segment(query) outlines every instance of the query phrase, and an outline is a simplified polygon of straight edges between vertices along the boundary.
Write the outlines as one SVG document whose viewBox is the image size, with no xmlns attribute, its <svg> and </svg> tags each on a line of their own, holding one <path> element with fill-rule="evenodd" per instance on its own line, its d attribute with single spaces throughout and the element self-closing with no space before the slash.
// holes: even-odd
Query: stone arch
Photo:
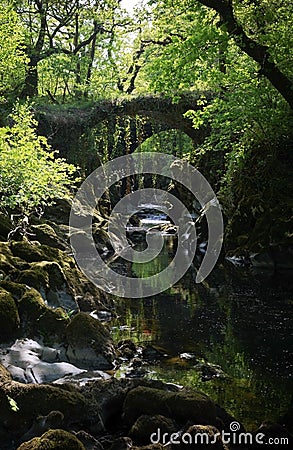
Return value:
<svg viewBox="0 0 293 450">
<path fill-rule="evenodd" d="M 207 93 L 200 93 L 190 94 L 181 95 L 177 102 L 173 102 L 170 97 L 161 96 L 153 96 L 135 97 L 127 99 L 105 100 L 79 107 L 71 106 L 62 107 L 54 105 L 40 108 L 36 111 L 36 116 L 39 124 L 38 129 L 39 133 L 48 137 L 49 141 L 53 148 L 60 150 L 61 155 L 70 160 L 72 151 L 76 148 L 81 137 L 105 121 L 109 122 L 115 118 L 129 117 L 132 121 L 136 116 L 146 118 L 145 127 L 145 138 L 149 137 L 153 132 L 150 125 L 156 123 L 156 127 L 161 130 L 172 129 L 177 129 L 181 130 L 192 139 L 196 145 L 200 145 L 208 134 L 208 130 L 206 126 L 198 129 L 194 129 L 192 121 L 183 115 L 190 110 L 198 110 L 202 108 L 202 101 L 203 95 L 208 101 L 211 96 Z M 131 152 L 135 150 L 139 144 L 138 140 L 133 138 Z"/>
</svg>

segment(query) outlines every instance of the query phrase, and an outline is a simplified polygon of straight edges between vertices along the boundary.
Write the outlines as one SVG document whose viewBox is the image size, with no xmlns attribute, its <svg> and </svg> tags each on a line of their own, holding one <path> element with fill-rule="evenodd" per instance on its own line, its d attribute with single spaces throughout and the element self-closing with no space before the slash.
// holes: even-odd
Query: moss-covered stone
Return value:
<svg viewBox="0 0 293 450">
<path fill-rule="evenodd" d="M 2 288 L 11 293 L 12 297 L 17 301 L 24 295 L 27 289 L 26 285 L 10 281 L 11 280 L 5 280 L 0 282 L 2 283 L 0 284 Z"/>
<path fill-rule="evenodd" d="M 67 328 L 67 339 L 70 344 L 74 345 L 78 344 L 85 345 L 89 345 L 94 341 L 99 348 L 106 339 L 112 341 L 110 333 L 107 329 L 101 322 L 97 320 L 85 313 L 78 313 L 73 319 Z"/>
<path fill-rule="evenodd" d="M 9 277 L 14 276 L 14 275 L 17 271 L 17 270 L 14 263 L 14 258 L 9 246 L 9 244 L 4 242 L 0 242 L 0 271 L 4 274 Z M 15 261 L 18 262 L 20 261 Z"/>
<path fill-rule="evenodd" d="M 9 258 L 5 255 L 1 253 L 0 254 L 0 271 L 5 274 L 8 275 L 8 274 L 12 274 L 13 271 L 15 271 L 15 267 L 11 264 L 10 258 Z"/>
<path fill-rule="evenodd" d="M 5 427 L 8 434 L 17 440 L 28 431 L 39 416 L 46 416 L 52 411 L 60 411 L 64 417 L 64 426 L 67 427 L 76 424 L 83 424 L 87 416 L 88 406 L 84 397 L 77 388 L 68 385 L 64 386 L 25 384 L 14 382 L 0 386 L 0 400 L 0 412 L 1 422 L 5 423 Z M 17 406 L 18 410 L 14 411 L 7 399 L 8 397 L 14 400 Z M 63 447 L 64 450 L 68 447 Z"/>
<path fill-rule="evenodd" d="M 1 364 L 0 365 L 0 383 L 11 381 L 11 375 L 7 369 Z"/>
<path fill-rule="evenodd" d="M 20 325 L 20 321 L 18 311 L 14 300 L 10 293 L 0 287 L 0 321 L 1 339 L 2 341 L 13 336 L 18 330 Z"/>
<path fill-rule="evenodd" d="M 45 280 L 47 285 L 53 290 L 60 289 L 65 285 L 67 281 L 64 273 L 61 267 L 57 262 L 53 261 L 44 261 L 40 262 L 31 264 L 32 270 L 38 273 L 43 273 L 47 275 Z"/>
<path fill-rule="evenodd" d="M 66 331 L 66 335 L 69 346 L 67 353 L 71 363 L 79 366 L 77 367 L 87 368 L 106 369 L 111 368 L 115 353 L 111 336 L 109 332 L 103 324 L 86 313 L 78 313 L 69 324 Z"/>
<path fill-rule="evenodd" d="M 40 245 L 34 244 L 36 243 L 32 243 L 25 241 L 16 242 L 18 241 L 12 241 L 10 244 L 10 248 L 13 255 L 18 257 L 22 259 L 27 262 L 32 262 L 41 261 L 47 258 L 43 251 Z"/>
<path fill-rule="evenodd" d="M 144 414 L 153 416 L 159 414 L 173 419 L 180 422 L 184 423 L 189 420 L 198 424 L 207 424 L 212 425 L 216 423 L 216 410 L 213 401 L 206 395 L 198 391 L 184 390 L 177 392 L 164 391 L 157 389 L 140 386 L 128 392 L 123 407 L 125 420 L 131 424 L 139 417 Z"/>
<path fill-rule="evenodd" d="M 55 231 L 50 225 L 46 223 L 31 226 L 31 230 L 34 235 L 35 235 L 35 239 L 42 244 L 61 249 L 65 249 L 65 245 L 64 244 L 58 236 Z"/>
<path fill-rule="evenodd" d="M 39 320 L 40 316 L 45 313 L 47 307 L 40 293 L 36 289 L 32 288 L 27 290 L 20 300 L 18 308 L 22 320 L 32 322 Z"/>
<path fill-rule="evenodd" d="M 59 429 L 55 430 L 50 430 L 45 433 L 40 437 L 35 438 L 29 441 L 22 444 L 18 448 L 18 450 L 81 450 L 85 450 L 85 448 L 81 442 L 72 434 L 66 431 Z"/>
<path fill-rule="evenodd" d="M 45 343 L 50 343 L 55 340 L 63 340 L 65 336 L 66 330 L 67 325 L 70 323 L 70 319 L 66 312 L 61 308 L 52 309 L 48 307 L 45 312 L 41 316 L 38 321 L 37 329 L 37 333 L 41 334 L 44 339 Z"/>
<path fill-rule="evenodd" d="M 49 343 L 56 338 L 64 339 L 66 327 L 70 321 L 69 317 L 62 308 L 53 309 L 48 307 L 39 292 L 33 288 L 32 289 L 27 290 L 20 300 L 18 308 L 24 332 L 28 335 L 39 335 L 43 337 L 47 343 Z"/>
<path fill-rule="evenodd" d="M 167 433 L 169 435 L 176 432 L 179 428 L 173 420 L 169 418 L 159 415 L 154 416 L 142 415 L 136 421 L 132 427 L 130 431 L 130 435 L 135 441 L 139 443 L 143 443 L 147 444 L 150 440 L 150 437 L 154 432 L 155 434 L 159 428 L 162 434 Z"/>
<path fill-rule="evenodd" d="M 223 442 L 220 434 L 218 429 L 213 426 L 193 425 L 187 429 L 185 433 L 184 433 L 176 439 L 177 443 L 170 448 L 178 448 L 178 450 L 183 450 L 187 449 L 192 450 L 200 449 L 221 450 L 228 450 L 228 448 Z"/>
<path fill-rule="evenodd" d="M 17 278 L 17 282 L 21 283 L 39 290 L 43 287 L 43 288 L 48 287 L 49 278 L 48 275 L 45 270 L 44 270 L 40 267 L 38 267 L 34 266 L 33 268 L 22 271 Z"/>
</svg>

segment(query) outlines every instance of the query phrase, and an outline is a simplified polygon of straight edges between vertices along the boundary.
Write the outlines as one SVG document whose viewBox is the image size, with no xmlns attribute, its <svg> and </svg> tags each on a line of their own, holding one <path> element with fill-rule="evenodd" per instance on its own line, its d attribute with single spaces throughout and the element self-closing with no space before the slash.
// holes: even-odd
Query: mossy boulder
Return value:
<svg viewBox="0 0 293 450">
<path fill-rule="evenodd" d="M 18 302 L 25 293 L 27 290 L 27 286 L 24 284 L 17 283 L 9 280 L 4 280 L 6 281 L 1 281 L 1 287 L 7 291 L 10 292 L 15 301 Z"/>
<path fill-rule="evenodd" d="M 23 296 L 21 298 L 19 302 L 18 308 L 21 319 L 25 322 L 34 322 L 38 321 L 41 315 L 45 313 L 47 306 L 40 293 L 34 288 L 29 288 L 31 289 L 27 289 Z"/>
<path fill-rule="evenodd" d="M 19 302 L 18 308 L 21 319 L 22 326 L 24 331 L 27 335 L 41 335 L 48 343 L 57 338 L 59 339 L 64 337 L 66 328 L 70 320 L 65 311 L 61 308 L 52 309 L 47 306 L 40 293 L 33 288 L 27 290 L 21 298 Z"/>
<path fill-rule="evenodd" d="M 193 423 L 212 425 L 216 424 L 216 410 L 215 405 L 209 397 L 200 391 L 189 390 L 185 389 L 178 392 L 165 391 L 158 389 L 139 386 L 129 391 L 125 399 L 123 407 L 125 421 L 131 424 L 139 417 L 144 414 L 153 416 L 159 414 L 173 419 L 179 422 L 184 423 L 190 419 Z"/>
<path fill-rule="evenodd" d="M 115 352 L 112 339 L 110 333 L 106 327 L 98 320 L 85 313 L 78 313 L 69 324 L 66 330 L 66 336 L 68 345 L 67 356 L 70 362 L 78 367 L 91 370 L 94 369 L 104 370 L 112 368 L 112 363 L 115 356 Z"/>
<path fill-rule="evenodd" d="M 198 449 L 223 450 L 228 450 L 228 448 L 223 442 L 220 435 L 219 431 L 215 426 L 194 425 L 190 427 L 176 439 L 177 443 L 172 445 L 171 448 L 174 449 L 183 450 L 187 449 L 194 450 Z"/>
<path fill-rule="evenodd" d="M 43 224 L 33 225 L 30 228 L 36 240 L 42 244 L 52 247 L 58 248 L 62 250 L 66 248 L 65 244 L 57 234 L 53 228 L 47 223 L 41 223 Z"/>
<path fill-rule="evenodd" d="M 20 445 L 17 450 L 80 450 L 85 450 L 84 445 L 72 434 L 68 432 L 61 429 L 55 430 L 50 430 L 45 433 L 40 437 L 33 438 L 33 439 Z"/>
<path fill-rule="evenodd" d="M 3 275 L 5 275 L 8 277 L 14 276 L 15 273 L 17 273 L 17 270 L 15 262 L 18 263 L 19 259 L 15 260 L 14 262 L 14 257 L 11 251 L 8 243 L 0 242 L 0 271 L 2 274 L 2 279 L 6 278 Z"/>
<path fill-rule="evenodd" d="M 48 275 L 45 270 L 44 270 L 40 267 L 35 267 L 28 269 L 21 272 L 17 278 L 17 282 L 18 282 L 34 288 L 38 290 L 48 287 L 49 278 Z"/>
<path fill-rule="evenodd" d="M 41 261 L 43 262 L 35 263 L 31 264 L 32 270 L 43 272 L 47 274 L 48 285 L 49 285 L 51 289 L 55 289 L 54 290 L 63 288 L 66 283 L 67 282 L 66 277 L 62 268 L 57 262 L 53 261 Z"/>
<path fill-rule="evenodd" d="M 10 248 L 13 255 L 14 256 L 18 257 L 27 262 L 32 262 L 41 261 L 47 259 L 41 245 L 35 243 L 31 243 L 26 241 L 12 241 L 10 244 Z"/>
<path fill-rule="evenodd" d="M 0 288 L 0 322 L 1 338 L 2 342 L 6 339 L 13 337 L 18 330 L 20 326 L 20 320 L 17 308 L 14 300 L 11 294 L 2 288 Z"/>
<path fill-rule="evenodd" d="M 56 341 L 61 341 L 65 338 L 66 328 L 70 322 L 70 319 L 67 313 L 61 308 L 46 308 L 44 314 L 40 317 L 38 322 L 37 329 L 38 334 L 41 334 L 46 344 Z"/>
<path fill-rule="evenodd" d="M 154 416 L 142 415 L 136 421 L 132 427 L 129 434 L 135 441 L 142 444 L 146 444 L 150 442 L 150 436 L 154 433 L 159 429 L 162 434 L 166 433 L 171 434 L 176 432 L 179 428 L 173 420 L 169 418 L 159 415 Z"/>
<path fill-rule="evenodd" d="M 73 426 L 77 424 L 82 425 L 87 419 L 88 407 L 87 402 L 84 397 L 77 388 L 68 385 L 62 387 L 51 385 L 23 384 L 13 381 L 11 383 L 0 385 L 0 413 L 1 421 L 5 426 L 6 432 L 11 436 L 18 439 L 30 430 L 33 424 L 39 416 L 47 416 L 52 411 L 58 410 L 64 415 L 64 427 Z M 17 411 L 13 410 L 7 398 L 12 399 L 17 406 Z"/>
<path fill-rule="evenodd" d="M 0 383 L 3 383 L 11 381 L 11 375 L 9 371 L 1 364 L 0 365 Z"/>
<path fill-rule="evenodd" d="M 10 258 L 7 257 L 7 255 L 0 253 L 0 270 L 3 275 L 10 275 L 15 271 L 15 268 L 11 262 Z M 3 276 L 2 276 L 2 278 L 6 278 Z"/>
</svg>

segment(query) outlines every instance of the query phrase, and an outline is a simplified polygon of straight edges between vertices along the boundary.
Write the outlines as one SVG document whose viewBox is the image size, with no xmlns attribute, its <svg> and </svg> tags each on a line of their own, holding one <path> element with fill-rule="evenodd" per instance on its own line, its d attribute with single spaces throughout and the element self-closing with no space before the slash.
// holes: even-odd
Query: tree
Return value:
<svg viewBox="0 0 293 450">
<path fill-rule="evenodd" d="M 64 0 L 60 1 L 38 0 L 16 0 L 15 8 L 27 31 L 27 38 L 25 51 L 29 59 L 28 69 L 22 96 L 27 97 L 32 97 L 38 94 L 38 63 L 54 55 L 68 55 L 70 62 L 69 67 L 74 63 L 75 81 L 74 93 L 78 96 L 81 79 L 82 60 L 86 60 L 86 81 L 90 80 L 95 54 L 97 40 L 107 37 L 112 33 L 111 24 L 111 19 L 119 5 L 119 0 L 98 1 L 82 0 Z"/>
<path fill-rule="evenodd" d="M 10 4 L 7 1 L 1 0 L 0 5 L 0 101 L 4 101 L 9 96 L 13 94 L 15 95 L 21 86 L 25 76 L 26 65 L 28 60 L 24 52 L 24 46 L 25 34 L 18 17 Z"/>
<path fill-rule="evenodd" d="M 291 1 L 284 1 L 280 6 L 279 2 L 273 1 L 271 5 L 262 0 L 247 0 L 244 2 L 228 0 L 197 0 L 203 5 L 213 9 L 218 12 L 221 18 L 221 26 L 225 28 L 229 36 L 233 37 L 237 45 L 259 65 L 259 74 L 266 77 L 278 91 L 293 109 L 293 87 L 292 72 L 291 77 L 279 68 L 277 63 L 273 56 L 269 45 L 270 41 L 266 35 L 268 30 L 275 20 L 284 20 L 283 16 L 285 11 L 286 22 L 288 17 L 292 17 L 293 7 Z M 235 10 L 239 9 L 243 11 L 243 6 L 249 9 L 248 17 L 252 15 L 255 17 L 254 24 L 256 26 L 252 32 L 250 28 L 246 33 L 244 26 L 236 17 Z M 264 17 L 269 20 L 269 24 L 265 22 Z M 247 14 L 243 13 L 242 16 L 247 18 Z M 253 37 L 249 36 L 249 32 Z"/>
<path fill-rule="evenodd" d="M 2 211 L 17 211 L 22 216 L 27 216 L 37 208 L 42 208 L 50 203 L 57 198 L 69 196 L 71 186 L 75 183 L 73 176 L 77 169 L 72 165 L 68 163 L 63 159 L 54 157 L 56 152 L 51 151 L 46 139 L 41 136 L 37 136 L 35 128 L 37 122 L 33 119 L 32 114 L 27 105 L 22 105 L 18 103 L 10 117 L 14 125 L 0 128 L 0 207 Z"/>
</svg>

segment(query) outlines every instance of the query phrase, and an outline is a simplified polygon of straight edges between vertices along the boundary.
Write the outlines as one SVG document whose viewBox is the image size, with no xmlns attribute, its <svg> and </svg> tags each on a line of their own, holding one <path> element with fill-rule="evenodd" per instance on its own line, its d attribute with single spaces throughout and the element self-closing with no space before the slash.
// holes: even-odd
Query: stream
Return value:
<svg viewBox="0 0 293 450">
<path fill-rule="evenodd" d="M 217 266 L 209 277 L 201 284 L 195 284 L 196 269 L 192 267 L 178 283 L 166 291 L 153 297 L 134 299 L 116 298 L 118 317 L 110 322 L 114 340 L 131 339 L 138 345 L 150 345 L 150 349 L 159 354 L 157 360 L 152 360 L 145 368 L 145 376 L 183 385 L 197 388 L 208 394 L 218 403 L 225 408 L 247 427 L 254 428 L 265 420 L 276 421 L 288 411 L 291 401 L 289 393 L 292 388 L 290 378 L 292 370 L 289 357 L 291 332 L 292 328 L 291 313 L 293 290 L 292 275 L 291 271 L 275 274 L 268 270 L 237 267 L 229 261 L 224 261 Z M 145 277 L 159 272 L 169 264 L 176 249 L 176 236 L 164 233 L 164 247 L 156 259 L 148 263 L 132 263 L 119 258 L 110 265 L 112 269 L 133 277 Z M 135 249 L 141 250 L 146 246 L 144 238 L 146 229 L 169 222 L 162 213 L 143 215 L 139 227 L 133 227 L 128 229 L 130 239 L 135 243 Z M 116 377 L 124 377 L 129 371 L 127 363 L 116 372 Z"/>
</svg>

